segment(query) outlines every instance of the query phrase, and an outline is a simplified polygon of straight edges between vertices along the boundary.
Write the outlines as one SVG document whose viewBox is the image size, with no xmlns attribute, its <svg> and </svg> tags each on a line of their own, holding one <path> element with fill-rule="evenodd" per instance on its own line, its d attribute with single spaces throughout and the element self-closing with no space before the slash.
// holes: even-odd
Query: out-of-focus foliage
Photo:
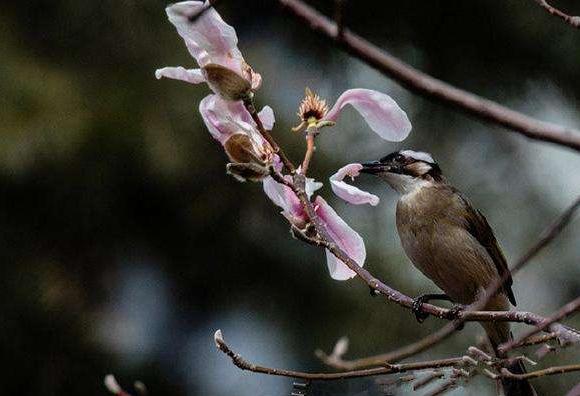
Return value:
<svg viewBox="0 0 580 396">
<path fill-rule="evenodd" d="M 271 365 L 316 370 L 323 368 L 311 354 L 317 346 L 328 350 L 342 334 L 351 337 L 351 357 L 389 350 L 421 337 L 442 324 L 434 318 L 419 326 L 409 312 L 375 298 L 357 280 L 341 283 L 328 278 L 323 252 L 291 240 L 286 224 L 256 184 L 241 185 L 224 174 L 225 157 L 202 125 L 196 106 L 208 90 L 172 81 L 155 81 L 152 71 L 159 66 L 193 64 L 180 38 L 165 18 L 163 1 L 129 1 L 46 0 L 3 4 L 0 9 L 0 179 L 0 352 L 4 365 L 0 394 L 30 395 L 105 395 L 102 378 L 113 371 L 124 385 L 138 378 L 147 384 L 152 395 L 289 395 L 291 381 L 238 372 L 216 351 L 210 338 L 217 327 L 247 358 Z M 273 2 L 220 2 L 218 9 L 237 30 L 245 57 L 265 79 L 256 99 L 275 108 L 277 119 L 275 134 L 296 160 L 302 153 L 304 140 L 289 131 L 306 85 L 332 101 L 347 87 L 375 88 L 390 94 L 407 110 L 415 129 L 403 144 L 387 144 L 375 136 L 353 112 L 343 115 L 337 127 L 323 131 L 313 166 L 314 175 L 323 181 L 344 163 L 376 158 L 403 146 L 432 152 L 449 178 L 486 213 L 510 259 L 517 258 L 559 211 L 580 192 L 580 157 L 574 153 L 507 134 L 412 95 L 287 17 Z M 350 1 L 345 22 L 362 35 L 431 74 L 545 120 L 573 126 L 580 125 L 579 33 L 529 2 L 435 1 Z M 351 207 L 333 200 L 335 206 L 367 240 L 369 270 L 411 295 L 436 290 L 404 257 L 394 229 L 394 195 L 385 186 L 365 185 L 383 198 L 379 207 Z M 580 225 L 577 220 L 544 254 L 514 279 L 518 308 L 546 314 L 580 292 Z M 470 324 L 462 333 L 422 357 L 441 357 L 464 350 L 481 330 Z M 362 395 L 372 380 L 316 385 L 318 394 Z M 560 395 L 579 380 L 576 374 L 537 381 L 538 390 Z M 492 394 L 493 386 L 483 380 L 456 394 Z M 576 349 L 545 358 L 545 363 L 563 363 L 579 356 Z M 561 2 L 562 6 L 580 13 L 574 1 Z M 317 2 L 320 8 L 331 13 L 331 2 Z"/>
</svg>

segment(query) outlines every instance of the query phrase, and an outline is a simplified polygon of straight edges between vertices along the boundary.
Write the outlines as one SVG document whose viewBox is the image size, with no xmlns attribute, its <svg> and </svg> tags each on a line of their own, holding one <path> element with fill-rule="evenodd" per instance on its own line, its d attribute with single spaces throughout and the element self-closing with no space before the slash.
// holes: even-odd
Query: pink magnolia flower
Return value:
<svg viewBox="0 0 580 396">
<path fill-rule="evenodd" d="M 345 177 L 350 176 L 352 180 L 359 175 L 360 171 L 363 167 L 361 164 L 356 163 L 352 163 L 341 168 L 334 174 L 330 178 L 331 187 L 333 191 L 337 196 L 346 201 L 355 205 L 368 204 L 375 206 L 380 202 L 379 198 L 375 195 L 348 184 L 344 180 Z"/>
<path fill-rule="evenodd" d="M 328 232 L 340 248 L 346 252 L 358 265 L 363 266 L 366 258 L 366 251 L 363 238 L 347 224 L 321 196 L 317 196 L 314 201 L 314 208 L 319 218 L 325 225 Z M 277 205 L 282 208 L 282 213 L 292 225 L 303 229 L 309 219 L 298 198 L 290 188 L 277 182 L 270 177 L 266 177 L 263 182 L 265 194 Z M 330 251 L 326 250 L 327 265 L 331 277 L 336 280 L 348 280 L 357 274 L 334 256 Z M 309 197 L 323 185 L 318 183 L 311 179 L 307 179 L 305 189 Z M 291 178 L 288 175 L 284 177 Z"/>
<path fill-rule="evenodd" d="M 247 179 L 256 181 L 262 179 L 269 174 L 269 166 L 273 164 L 277 165 L 279 161 L 278 157 L 270 146 L 258 131 L 255 123 L 242 103 L 224 100 L 219 95 L 211 94 L 200 101 L 199 109 L 203 120 L 210 133 L 224 148 L 232 163 L 228 164 L 228 171 L 242 182 Z M 272 129 L 275 121 L 273 112 L 270 106 L 266 106 L 257 114 L 266 129 Z"/>
<path fill-rule="evenodd" d="M 308 89 L 306 95 L 299 108 L 298 115 L 302 122 L 298 129 L 311 124 L 318 126 L 325 126 L 336 122 L 342 110 L 348 105 L 353 106 L 361 115 L 370 128 L 382 138 L 389 141 L 403 141 L 411 131 L 412 126 L 406 114 L 389 95 L 368 89 L 351 89 L 344 92 L 329 111 L 325 101 Z"/>
<path fill-rule="evenodd" d="M 190 53 L 196 60 L 200 69 L 186 69 L 182 67 L 166 67 L 156 70 L 155 74 L 158 79 L 163 77 L 185 81 L 194 84 L 206 82 L 214 92 L 229 100 L 238 100 L 243 98 L 253 91 L 257 90 L 261 84 L 261 76 L 253 71 L 251 67 L 246 63 L 237 45 L 238 39 L 233 27 L 225 23 L 217 11 L 212 8 L 205 10 L 203 14 L 192 22 L 191 19 L 206 8 L 210 6 L 208 1 L 185 1 L 168 6 L 166 10 L 169 20 L 176 28 L 179 35 L 183 38 Z"/>
</svg>

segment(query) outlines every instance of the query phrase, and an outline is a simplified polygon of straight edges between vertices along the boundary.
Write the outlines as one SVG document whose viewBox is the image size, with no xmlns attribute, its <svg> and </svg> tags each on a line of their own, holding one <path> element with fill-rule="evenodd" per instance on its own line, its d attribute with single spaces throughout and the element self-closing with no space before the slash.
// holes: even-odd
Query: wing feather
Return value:
<svg viewBox="0 0 580 396">
<path fill-rule="evenodd" d="M 466 210 L 467 228 L 468 232 L 479 241 L 479 242 L 486 250 L 492 259 L 500 277 L 504 277 L 507 272 L 508 274 L 507 278 L 502 287 L 503 291 L 507 296 L 512 304 L 516 307 L 516 300 L 512 288 L 513 280 L 509 271 L 508 265 L 504 255 L 495 237 L 492 229 L 484 215 L 478 210 L 473 208 L 469 201 L 464 196 L 460 194 L 465 205 Z"/>
</svg>

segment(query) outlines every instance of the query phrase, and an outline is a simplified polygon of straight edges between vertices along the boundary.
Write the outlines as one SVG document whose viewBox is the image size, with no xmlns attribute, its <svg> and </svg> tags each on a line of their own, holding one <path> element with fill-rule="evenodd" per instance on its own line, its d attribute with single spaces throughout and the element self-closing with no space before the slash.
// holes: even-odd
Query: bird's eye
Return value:
<svg viewBox="0 0 580 396">
<path fill-rule="evenodd" d="M 397 154 L 395 157 L 395 161 L 399 162 L 403 162 L 405 158 L 402 154 Z"/>
</svg>

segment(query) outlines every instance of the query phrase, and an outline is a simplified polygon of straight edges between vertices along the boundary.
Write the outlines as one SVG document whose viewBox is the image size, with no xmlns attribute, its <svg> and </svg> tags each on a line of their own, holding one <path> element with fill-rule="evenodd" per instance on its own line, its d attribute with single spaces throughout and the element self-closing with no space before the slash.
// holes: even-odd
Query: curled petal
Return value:
<svg viewBox="0 0 580 396">
<path fill-rule="evenodd" d="M 180 66 L 178 67 L 166 67 L 159 69 L 155 70 L 155 75 L 157 79 L 166 78 L 185 81 L 194 84 L 198 84 L 206 81 L 202 73 L 201 69 L 186 69 Z"/>
<path fill-rule="evenodd" d="M 226 67 L 231 61 L 235 61 L 235 70 L 241 75 L 242 57 L 237 47 L 238 37 L 233 27 L 225 23 L 217 11 L 213 8 L 208 9 L 198 18 L 193 22 L 189 20 L 206 8 L 210 6 L 209 2 L 195 1 L 186 1 L 170 5 L 165 9 L 170 22 L 176 27 L 179 34 L 184 40 L 191 54 L 201 66 L 205 66 L 209 59 Z"/>
<path fill-rule="evenodd" d="M 400 141 L 405 139 L 411 131 L 411 124 L 406 114 L 390 96 L 373 90 L 365 89 L 352 89 L 344 92 L 339 98 L 332 108 L 325 117 L 325 120 L 336 121 L 341 111 L 346 105 L 350 104 L 359 112 L 371 129 L 375 132 L 382 138 L 389 141 Z"/>
<path fill-rule="evenodd" d="M 346 201 L 355 205 L 368 204 L 375 206 L 380 202 L 379 198 L 375 195 L 348 184 L 342 180 L 347 176 L 353 178 L 359 175 L 361 169 L 363 168 L 361 164 L 353 163 L 354 164 L 349 164 L 341 168 L 334 174 L 330 178 L 331 187 L 333 191 L 337 196 Z"/>
<path fill-rule="evenodd" d="M 258 114 L 258 116 L 262 123 L 265 129 L 270 130 L 273 128 L 275 121 L 274 113 L 271 107 L 270 106 L 266 106 L 262 108 L 262 109 Z"/>
<path fill-rule="evenodd" d="M 361 236 L 348 225 L 326 202 L 322 197 L 318 196 L 315 201 L 317 215 L 325 224 L 328 232 L 332 238 L 336 241 L 337 245 L 349 255 L 349 257 L 362 267 L 366 258 L 366 251 L 364 241 Z M 331 277 L 336 280 L 346 280 L 356 276 L 356 273 L 335 257 L 328 249 L 326 252 L 327 264 Z"/>
</svg>

